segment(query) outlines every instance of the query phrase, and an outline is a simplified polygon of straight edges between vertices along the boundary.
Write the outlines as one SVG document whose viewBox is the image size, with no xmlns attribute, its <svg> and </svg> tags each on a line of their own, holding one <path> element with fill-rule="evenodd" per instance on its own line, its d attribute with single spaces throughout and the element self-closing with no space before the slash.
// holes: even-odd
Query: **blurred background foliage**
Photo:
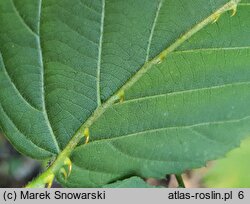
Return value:
<svg viewBox="0 0 250 204">
<path fill-rule="evenodd" d="M 223 188 L 250 188 L 250 137 L 249 137 L 243 141 L 240 147 L 233 150 L 227 154 L 225 158 L 215 161 L 213 166 L 205 176 L 204 180 L 204 184 L 208 187 Z"/>
<path fill-rule="evenodd" d="M 240 147 L 235 149 L 230 152 L 223 158 L 216 161 L 208 162 L 207 167 L 188 171 L 183 174 L 184 181 L 187 188 L 198 187 L 216 187 L 220 188 L 241 187 L 250 187 L 250 175 L 249 171 L 250 167 L 250 137 L 243 141 Z M 0 188 L 11 187 L 22 187 L 39 174 L 46 167 L 46 162 L 42 164 L 38 161 L 32 159 L 22 155 L 16 151 L 0 132 Z M 166 175 L 166 178 L 159 180 L 149 178 L 146 180 L 150 185 L 168 187 L 177 187 L 178 185 L 174 176 L 175 175 Z M 53 187 L 61 187 L 58 183 L 54 182 Z"/>
</svg>

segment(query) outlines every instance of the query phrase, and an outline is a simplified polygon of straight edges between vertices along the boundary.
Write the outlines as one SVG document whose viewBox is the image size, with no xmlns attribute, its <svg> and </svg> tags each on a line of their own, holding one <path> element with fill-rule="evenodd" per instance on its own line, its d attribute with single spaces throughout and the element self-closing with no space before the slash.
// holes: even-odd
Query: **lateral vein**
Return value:
<svg viewBox="0 0 250 204">
<path fill-rule="evenodd" d="M 46 108 L 45 99 L 45 69 L 43 61 L 43 57 L 41 43 L 41 37 L 40 39 L 41 33 L 40 34 L 41 24 L 41 16 L 42 0 L 40 0 L 39 3 L 39 8 L 38 12 L 39 16 L 38 27 L 38 35 L 36 39 L 37 39 L 38 51 L 38 53 L 40 61 L 39 61 L 41 68 L 41 74 L 42 80 L 41 78 L 42 86 L 42 92 L 43 110 L 43 114 L 46 122 L 48 126 L 48 128 L 50 132 L 55 145 L 55 147 L 58 153 L 61 151 L 54 132 L 52 128 L 51 124 L 49 120 Z"/>
<path fill-rule="evenodd" d="M 155 29 L 155 28 L 157 22 L 161 7 L 162 7 L 162 4 L 163 0 L 160 0 L 157 8 L 155 17 L 153 22 L 152 27 L 150 34 L 147 48 L 147 52 L 145 62 L 147 62 L 149 58 L 150 49 L 152 41 L 153 36 Z"/>
<path fill-rule="evenodd" d="M 100 81 L 101 61 L 102 52 L 103 36 L 104 24 L 105 8 L 105 0 L 102 0 L 102 7 L 101 24 L 100 34 L 99 45 L 98 59 L 97 68 L 97 80 L 96 78 L 97 82 L 97 103 L 99 107 L 101 104 L 100 87 Z"/>
</svg>

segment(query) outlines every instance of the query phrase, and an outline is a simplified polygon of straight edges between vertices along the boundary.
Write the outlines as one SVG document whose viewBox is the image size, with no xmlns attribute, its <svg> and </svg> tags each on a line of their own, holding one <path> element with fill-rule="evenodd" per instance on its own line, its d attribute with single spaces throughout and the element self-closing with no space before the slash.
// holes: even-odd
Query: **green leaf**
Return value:
<svg viewBox="0 0 250 204">
<path fill-rule="evenodd" d="M 0 123 L 4 132 L 14 146 L 23 153 L 37 159 L 44 159 L 57 155 L 61 159 L 72 153 L 73 170 L 66 182 L 59 174 L 58 178 L 65 186 L 80 187 L 96 187 L 135 175 L 142 177 L 162 177 L 168 173 L 179 173 L 187 169 L 203 166 L 207 160 L 218 158 L 237 145 L 250 131 L 250 111 L 249 107 L 250 95 L 250 60 L 249 55 L 250 47 L 250 11 L 249 0 L 238 5 L 238 12 L 233 18 L 229 17 L 240 0 L 219 0 L 215 1 L 199 0 L 186 1 L 176 0 L 139 1 L 71 0 L 36 0 L 0 0 Z M 90 131 L 90 144 L 84 145 L 83 133 L 87 127 Z M 223 14 L 217 22 L 214 21 Z"/>
<path fill-rule="evenodd" d="M 234 150 L 227 154 L 226 158 L 221 159 L 215 162 L 215 164 L 205 177 L 205 185 L 209 187 L 216 188 L 249 188 L 250 186 L 250 174 L 249 176 L 250 163 L 249 159 L 250 155 L 250 140 L 249 138 L 245 140 L 242 143 L 241 147 Z"/>
<path fill-rule="evenodd" d="M 120 181 L 118 181 L 114 183 L 102 186 L 105 188 L 153 188 L 153 186 L 151 186 L 145 182 L 145 181 L 138 177 L 131 177 L 131 178 Z"/>
</svg>

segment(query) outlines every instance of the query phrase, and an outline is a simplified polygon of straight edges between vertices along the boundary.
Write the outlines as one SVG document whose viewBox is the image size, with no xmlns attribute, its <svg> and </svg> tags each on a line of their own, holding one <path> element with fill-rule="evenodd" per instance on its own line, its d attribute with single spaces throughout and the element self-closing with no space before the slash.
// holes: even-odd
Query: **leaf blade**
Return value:
<svg viewBox="0 0 250 204">
<path fill-rule="evenodd" d="M 237 66 L 231 66 L 230 79 L 225 78 L 205 81 L 199 77 L 215 76 L 213 65 L 225 67 L 223 63 L 215 60 L 218 54 L 209 50 L 201 56 L 190 52 L 190 47 L 199 48 L 199 38 L 195 39 L 196 44 L 184 44 L 187 40 L 209 23 L 213 21 L 216 16 L 231 9 L 238 1 L 218 1 L 207 7 L 204 1 L 192 1 L 192 5 L 179 1 L 172 1 L 168 4 L 160 1 L 147 1 L 143 10 L 139 1 L 129 3 L 110 1 L 105 5 L 105 22 L 102 2 L 62 1 L 49 0 L 43 2 L 41 12 L 40 32 L 41 46 L 37 49 L 43 52 L 43 65 L 36 66 L 44 69 L 44 90 L 39 93 L 40 99 L 45 93 L 47 119 L 44 114 L 32 117 L 28 114 L 19 118 L 14 114 L 15 120 L 13 124 L 20 123 L 22 117 L 30 120 L 39 118 L 45 124 L 35 128 L 47 130 L 43 137 L 38 138 L 32 133 L 27 139 L 34 138 L 36 144 L 41 144 L 56 155 L 55 143 L 50 127 L 46 121 L 50 123 L 60 148 L 64 149 L 66 145 L 70 146 L 82 137 L 82 129 L 90 126 L 91 141 L 89 145 L 77 147 L 72 156 L 74 163 L 73 173 L 68 181 L 71 185 L 87 186 L 91 185 L 101 186 L 131 174 L 159 177 L 169 171 L 179 171 L 202 164 L 206 160 L 221 155 L 229 149 L 235 146 L 248 130 L 248 111 L 242 112 L 248 101 L 249 75 L 247 69 L 241 65 L 242 74 L 232 78 Z M 203 155 L 196 161 L 182 161 L 185 156 L 185 149 L 190 152 L 193 143 L 188 140 L 193 136 L 199 142 L 196 151 Z M 165 158 L 168 153 L 163 147 L 173 148 L 167 144 L 168 140 L 183 153 L 168 156 L 176 158 L 178 162 L 168 163 Z M 224 133 L 231 129 L 231 136 L 225 139 L 225 147 L 219 149 L 220 138 L 213 136 L 216 130 Z M 198 64 L 192 64 L 196 59 L 200 62 L 205 57 L 211 65 L 203 67 L 211 69 L 204 74 Z M 7 131 L 6 117 L 1 116 L 2 121 L 5 131 L 10 138 L 15 139 L 13 127 Z M 119 89 L 125 93 L 126 102 L 119 104 L 113 104 L 118 98 L 119 92 L 115 93 Z M 232 130 L 226 123 L 234 123 L 235 129 L 240 130 L 231 142 Z M 150 139 L 155 134 L 153 129 L 166 131 L 158 136 L 160 141 Z M 247 64 L 248 49 L 237 53 Z M 161 154 L 150 149 L 150 143 L 154 145 L 162 145 Z M 203 145 L 207 143 L 213 145 L 217 152 L 211 154 Z M 178 30 L 169 35 L 166 39 L 162 40 L 166 30 L 174 27 Z M 139 139 L 126 140 L 122 135 L 144 135 Z M 101 106 L 98 97 L 98 84 L 99 78 L 101 82 L 100 91 L 104 102 Z M 173 67 L 178 59 L 183 67 L 183 73 Z M 0 94 L 2 106 L 10 108 L 4 100 L 7 92 Z M 173 24 L 167 24 L 170 19 L 174 20 L 177 14 L 182 16 Z M 180 26 L 176 26 L 181 18 L 189 19 Z M 162 86 L 169 76 L 171 80 L 168 84 L 171 88 Z M 184 136 L 185 140 L 171 138 L 176 134 Z M 131 165 L 125 166 L 117 158 L 123 158 L 122 162 L 127 161 Z M 82 181 L 76 181 L 81 174 L 87 176 Z M 167 55 L 168 59 L 159 65 L 154 65 L 163 59 Z M 193 79 L 197 79 L 198 83 L 187 83 Z M 148 150 L 135 149 L 141 145 Z M 5 43 L 4 33 L 2 34 L 0 40 Z M 156 79 L 148 83 L 146 77 Z M 179 88 L 176 82 L 179 78 L 181 82 Z M 231 51 L 228 55 L 234 57 L 235 53 Z M 144 65 L 145 59 L 153 59 Z M 23 149 L 23 144 L 16 144 L 19 148 Z M 16 94 L 10 89 L 11 97 Z M 190 64 L 184 61 L 190 57 Z M 25 133 L 30 129 L 22 127 Z M 171 66 L 174 74 L 168 71 Z M 249 31 L 241 30 L 244 35 Z M 229 41 L 233 35 L 227 35 Z M 1 3 L 2 8 L 8 4 Z M 159 51 L 161 54 L 153 58 Z M 157 144 L 165 140 L 165 144 Z M 190 67 L 186 73 L 185 67 Z M 53 144 L 48 149 L 47 144 Z M 180 76 L 187 76 L 183 80 Z M 172 52 L 179 47 L 176 53 Z M 16 109 L 20 108 L 17 102 Z M 243 129 L 238 128 L 240 123 Z M 25 153 L 32 155 L 31 151 Z M 116 167 L 111 163 L 115 161 Z M 205 109 L 208 104 L 210 109 Z M 5 86 L 11 82 L 5 82 Z M 141 112 L 135 114 L 135 110 Z M 85 154 L 87 158 L 81 158 Z M 158 23 L 164 20 L 163 24 Z M 163 50 L 167 44 L 167 49 Z M 191 68 L 196 65 L 196 69 Z M 194 72 L 199 72 L 196 76 Z M 146 160 L 146 164 L 141 163 Z"/>
</svg>

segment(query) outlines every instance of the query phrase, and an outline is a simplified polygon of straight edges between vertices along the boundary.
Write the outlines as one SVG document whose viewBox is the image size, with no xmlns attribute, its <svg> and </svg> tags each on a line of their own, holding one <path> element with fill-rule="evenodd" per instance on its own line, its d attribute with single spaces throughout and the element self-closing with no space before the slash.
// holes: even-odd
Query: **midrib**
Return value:
<svg viewBox="0 0 250 204">
<path fill-rule="evenodd" d="M 172 44 L 150 61 L 145 63 L 122 87 L 105 102 L 95 110 L 91 116 L 82 125 L 77 131 L 70 141 L 68 145 L 71 146 L 71 141 L 79 141 L 85 128 L 90 128 L 91 125 L 110 107 L 116 102 L 120 99 L 119 98 L 120 93 L 124 93 L 146 73 L 153 67 L 153 65 L 157 64 L 166 58 L 167 55 L 172 52 L 181 45 L 187 40 L 204 27 L 215 20 L 216 18 L 225 12 L 233 9 L 240 1 L 241 0 L 232 0 L 217 10 L 209 16 L 200 22 L 195 25 Z"/>
<path fill-rule="evenodd" d="M 62 152 L 59 154 L 57 159 L 50 168 L 54 172 L 61 168 L 56 165 L 61 164 L 64 159 L 69 156 L 74 149 L 82 138 L 84 137 L 83 133 L 84 133 L 85 128 L 90 128 L 95 121 L 106 112 L 106 110 L 119 100 L 121 93 L 126 93 L 127 90 L 132 86 L 146 73 L 155 65 L 163 61 L 169 53 L 173 52 L 177 48 L 196 33 L 207 25 L 213 22 L 219 16 L 227 11 L 234 9 L 241 0 L 232 0 L 227 3 L 214 12 L 209 16 L 193 26 L 193 27 L 180 37 L 173 43 L 159 54 L 150 61 L 145 63 L 122 87 L 106 101 L 98 107 L 93 113 L 81 126 L 76 132 Z"/>
</svg>

